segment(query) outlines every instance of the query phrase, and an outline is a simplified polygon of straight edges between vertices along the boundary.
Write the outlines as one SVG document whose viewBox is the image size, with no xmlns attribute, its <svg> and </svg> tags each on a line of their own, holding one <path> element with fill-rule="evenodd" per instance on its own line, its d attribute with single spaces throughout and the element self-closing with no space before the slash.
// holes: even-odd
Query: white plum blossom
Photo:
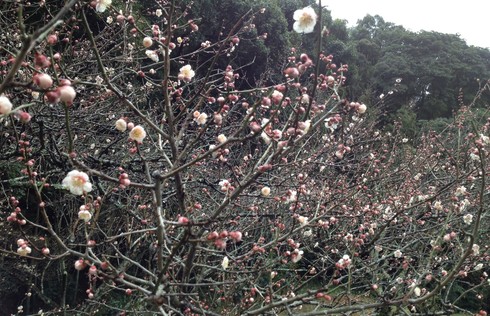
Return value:
<svg viewBox="0 0 490 316">
<path fill-rule="evenodd" d="M 306 94 L 302 94 L 300 102 L 303 104 L 309 104 L 310 102 L 310 97 L 309 95 L 305 93 Z"/>
<path fill-rule="evenodd" d="M 295 263 L 299 262 L 302 258 L 304 252 L 302 250 L 296 249 L 292 252 L 291 256 L 291 260 L 294 264 Z"/>
<path fill-rule="evenodd" d="M 229 181 L 225 179 L 224 179 L 220 181 L 219 184 L 221 191 L 225 191 L 224 192 L 228 191 L 231 185 Z"/>
<path fill-rule="evenodd" d="M 309 33 L 313 32 L 317 19 L 317 15 L 315 11 L 312 7 L 306 7 L 295 11 L 293 15 L 294 22 L 293 27 L 294 31 L 298 33 Z"/>
<path fill-rule="evenodd" d="M 155 15 L 158 17 L 162 16 L 163 13 L 161 9 L 157 9 L 155 12 Z"/>
<path fill-rule="evenodd" d="M 21 256 L 26 256 L 31 253 L 31 248 L 29 247 L 27 242 L 23 239 L 18 239 L 17 241 L 17 245 L 19 248 L 17 249 L 17 253 Z"/>
<path fill-rule="evenodd" d="M 473 244 L 472 247 L 473 255 L 477 256 L 478 254 L 479 256 L 480 250 L 480 246 L 477 244 Z"/>
<path fill-rule="evenodd" d="M 272 140 L 266 132 L 262 132 L 261 135 L 261 137 L 265 144 L 268 145 L 270 144 Z"/>
<path fill-rule="evenodd" d="M 111 5 L 112 1 L 113 0 L 97 0 L 96 5 L 96 11 L 99 12 L 105 12 L 106 9 Z"/>
<path fill-rule="evenodd" d="M 129 134 L 129 138 L 139 143 L 141 143 L 146 136 L 147 135 L 145 130 L 142 126 L 138 125 L 134 127 L 133 127 L 130 132 Z"/>
<path fill-rule="evenodd" d="M 192 69 L 191 65 L 186 65 L 182 67 L 181 67 L 179 71 L 178 78 L 180 80 L 182 80 L 186 82 L 190 82 L 195 75 L 195 73 Z"/>
<path fill-rule="evenodd" d="M 228 268 L 229 264 L 229 258 L 226 256 L 225 256 L 222 261 L 221 265 L 224 270 L 226 270 Z"/>
<path fill-rule="evenodd" d="M 198 117 L 196 119 L 195 117 L 195 122 L 196 120 L 197 124 L 201 125 L 205 125 L 208 118 L 208 115 L 205 113 L 200 113 Z"/>
<path fill-rule="evenodd" d="M 262 118 L 261 123 L 261 127 L 265 127 L 268 123 L 269 125 L 270 120 L 267 118 Z"/>
<path fill-rule="evenodd" d="M 13 105 L 12 104 L 8 98 L 2 95 L 1 97 L 0 95 L 0 115 L 4 115 L 10 113 L 12 109 Z"/>
<path fill-rule="evenodd" d="M 455 194 L 456 196 L 460 196 L 465 195 L 467 191 L 466 187 L 462 186 L 461 186 L 457 188 Z"/>
<path fill-rule="evenodd" d="M 470 225 L 472 223 L 473 219 L 473 215 L 471 214 L 467 214 L 463 216 L 463 220 L 465 224 Z"/>
<path fill-rule="evenodd" d="M 400 258 L 404 255 L 403 254 L 399 249 L 394 252 L 394 257 L 396 258 Z"/>
<path fill-rule="evenodd" d="M 480 134 L 480 139 L 482 142 L 483 143 L 486 145 L 490 144 L 490 137 L 487 136 L 483 134 Z"/>
<path fill-rule="evenodd" d="M 348 268 L 350 267 L 352 262 L 349 255 L 345 254 L 347 255 L 343 255 L 343 257 L 337 262 L 336 267 L 341 270 L 345 269 L 343 268 Z"/>
<path fill-rule="evenodd" d="M 21 256 L 26 256 L 31 253 L 32 249 L 31 251 L 31 248 L 25 244 L 23 245 L 17 249 L 17 253 Z"/>
<path fill-rule="evenodd" d="M 261 190 L 261 192 L 262 196 L 266 197 L 270 195 L 271 191 L 270 187 L 266 186 L 264 186 Z"/>
<path fill-rule="evenodd" d="M 306 120 L 305 123 L 305 129 L 303 130 L 303 134 L 307 134 L 311 127 L 311 120 Z"/>
<path fill-rule="evenodd" d="M 220 134 L 217 138 L 218 142 L 221 143 L 221 144 L 226 142 L 227 141 L 227 137 L 223 134 Z"/>
<path fill-rule="evenodd" d="M 419 297 L 421 294 L 421 289 L 419 287 L 415 287 L 414 292 L 415 296 Z"/>
<path fill-rule="evenodd" d="M 159 57 L 156 51 L 152 50 L 146 50 L 145 55 L 146 53 L 146 56 L 152 60 L 152 61 L 157 62 L 159 61 Z"/>
<path fill-rule="evenodd" d="M 443 210 L 443 206 L 441 202 L 442 201 L 435 201 L 433 206 L 434 208 L 435 209 L 439 211 L 442 211 Z"/>
<path fill-rule="evenodd" d="M 144 47 L 147 48 L 151 47 L 153 45 L 153 41 L 151 37 L 147 36 L 148 37 L 144 37 L 143 42 L 142 42 Z"/>
<path fill-rule="evenodd" d="M 213 152 L 212 153 L 212 157 L 215 158 L 217 157 L 219 153 L 217 152 L 219 151 L 215 151 L 215 149 L 217 146 L 213 144 L 212 143 L 209 147 L 209 151 Z"/>
<path fill-rule="evenodd" d="M 122 119 L 118 119 L 115 124 L 116 129 L 121 132 L 125 132 L 127 128 L 127 123 L 124 119 L 120 118 Z"/>
<path fill-rule="evenodd" d="M 308 224 L 308 217 L 303 216 L 299 216 L 297 219 L 301 226 L 304 226 Z"/>
<path fill-rule="evenodd" d="M 88 210 L 87 209 L 85 205 L 83 205 L 80 207 L 80 211 L 78 213 L 78 218 L 85 221 L 86 222 L 90 221 L 90 220 L 92 217 L 92 213 Z"/>
<path fill-rule="evenodd" d="M 475 272 L 476 271 L 478 271 L 482 269 L 483 267 L 483 263 L 480 263 L 478 264 L 474 267 Z"/>
<path fill-rule="evenodd" d="M 339 122 L 337 121 L 335 117 L 330 117 L 324 120 L 325 124 L 325 127 L 331 131 L 329 132 L 331 132 L 335 131 L 338 127 L 339 126 Z"/>
<path fill-rule="evenodd" d="M 309 230 L 305 230 L 303 233 L 303 236 L 306 237 L 311 237 L 313 235 L 313 231 L 311 229 L 307 229 Z"/>
<path fill-rule="evenodd" d="M 357 108 L 357 112 L 360 114 L 362 114 L 366 112 L 367 108 L 367 106 L 364 103 L 360 104 Z"/>
<path fill-rule="evenodd" d="M 272 101 L 276 104 L 280 104 L 279 103 L 283 98 L 283 93 L 282 93 L 279 91 L 278 90 L 274 90 L 271 96 Z"/>
<path fill-rule="evenodd" d="M 473 161 L 480 162 L 480 157 L 479 155 L 474 153 L 470 153 L 470 159 Z"/>
<path fill-rule="evenodd" d="M 91 191 L 92 189 L 92 185 L 89 181 L 88 175 L 84 172 L 76 170 L 71 170 L 67 175 L 62 182 L 62 187 L 69 190 L 73 194 L 78 195 L 82 195 Z"/>
<path fill-rule="evenodd" d="M 287 197 L 285 202 L 288 203 L 295 202 L 297 199 L 297 191 L 295 190 L 288 190 L 287 195 Z"/>
</svg>

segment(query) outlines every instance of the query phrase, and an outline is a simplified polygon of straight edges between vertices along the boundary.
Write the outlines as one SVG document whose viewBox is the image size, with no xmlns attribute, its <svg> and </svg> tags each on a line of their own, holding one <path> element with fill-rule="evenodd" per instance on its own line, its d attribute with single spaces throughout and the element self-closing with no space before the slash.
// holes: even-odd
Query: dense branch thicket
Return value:
<svg viewBox="0 0 490 316">
<path fill-rule="evenodd" d="M 208 33 L 191 1 L 156 1 L 143 8 L 137 3 L 105 0 L 89 1 L 60 1 L 3 1 L 0 5 L 0 118 L 1 236 L 0 301 L 7 313 L 76 313 L 81 315 L 144 314 L 181 315 L 319 315 L 362 311 L 372 314 L 443 312 L 485 313 L 489 297 L 488 202 L 488 159 L 490 115 L 483 107 L 490 83 L 482 81 L 470 103 L 460 94 L 460 108 L 441 134 L 426 128 L 417 139 L 406 137 L 397 121 L 389 130 L 379 129 L 383 103 L 397 96 L 396 92 L 369 106 L 348 97 L 344 87 L 350 73 L 348 64 L 334 62 L 335 56 L 322 45 L 330 38 L 321 26 L 329 14 L 318 6 L 293 9 L 291 37 L 315 45 L 306 53 L 301 45 L 273 55 L 272 72 L 257 80 L 241 79 L 255 69 L 253 63 L 236 62 L 242 50 L 267 41 L 267 34 L 257 32 L 266 22 L 267 9 L 255 8 L 223 24 L 217 34 Z M 402 84 L 394 77 L 390 89 Z"/>
</svg>

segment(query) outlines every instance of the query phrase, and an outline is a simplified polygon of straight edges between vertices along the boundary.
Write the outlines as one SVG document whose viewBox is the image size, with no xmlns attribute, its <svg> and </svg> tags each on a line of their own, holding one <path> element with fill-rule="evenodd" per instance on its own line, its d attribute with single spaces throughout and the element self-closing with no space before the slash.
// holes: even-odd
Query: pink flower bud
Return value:
<svg viewBox="0 0 490 316">
<path fill-rule="evenodd" d="M 234 240 L 236 242 L 240 242 L 242 239 L 242 233 L 239 231 L 233 231 L 229 233 L 230 238 Z"/>
<path fill-rule="evenodd" d="M 57 43 L 58 39 L 57 35 L 56 34 L 52 34 L 47 37 L 47 41 L 49 45 L 53 45 Z"/>
<path fill-rule="evenodd" d="M 273 130 L 272 133 L 273 134 L 272 137 L 275 138 L 273 139 L 277 141 L 281 139 L 282 137 L 282 131 L 281 131 L 277 129 Z"/>
<path fill-rule="evenodd" d="M 48 58 L 44 55 L 40 54 L 36 52 L 35 54 L 34 61 L 35 65 L 40 68 L 46 68 L 50 66 L 51 64 L 51 63 Z"/>
<path fill-rule="evenodd" d="M 210 233 L 209 233 L 207 237 L 208 240 L 214 240 L 218 238 L 219 236 L 218 232 L 214 231 Z"/>
<path fill-rule="evenodd" d="M 75 262 L 74 266 L 76 270 L 80 271 L 84 269 L 85 269 L 86 265 L 85 261 L 82 259 L 80 259 L 76 261 Z"/>
<path fill-rule="evenodd" d="M 51 87 L 53 83 L 52 77 L 47 74 L 43 73 L 38 73 L 33 76 L 33 82 L 38 86 L 43 89 L 47 89 Z"/>
<path fill-rule="evenodd" d="M 223 120 L 223 118 L 221 114 L 217 113 L 215 114 L 214 115 L 214 123 L 217 125 L 221 125 Z"/>
<path fill-rule="evenodd" d="M 95 275 L 97 273 L 97 269 L 95 265 L 93 265 L 89 268 L 89 272 L 87 272 L 91 275 Z"/>
<path fill-rule="evenodd" d="M 109 266 L 108 262 L 105 261 L 101 263 L 100 266 L 102 270 L 105 270 L 109 268 Z"/>
<path fill-rule="evenodd" d="M 299 77 L 300 72 L 299 72 L 298 68 L 294 67 L 290 67 L 285 70 L 284 73 L 288 78 L 295 78 Z"/>
<path fill-rule="evenodd" d="M 216 239 L 214 243 L 216 248 L 223 250 L 226 248 L 226 241 L 222 239 Z"/>
<path fill-rule="evenodd" d="M 72 86 L 68 85 L 64 85 L 57 88 L 58 91 L 60 96 L 60 100 L 65 103 L 65 104 L 70 105 L 72 104 L 74 99 L 76 96 L 76 92 Z"/>
<path fill-rule="evenodd" d="M 189 223 L 189 219 L 186 217 L 180 216 L 178 219 L 178 223 L 183 225 L 187 225 Z"/>
<path fill-rule="evenodd" d="M 262 128 L 260 124 L 256 122 L 251 122 L 249 126 L 251 130 L 255 133 L 256 133 L 260 132 L 261 128 Z"/>
<path fill-rule="evenodd" d="M 239 98 L 238 95 L 234 94 L 230 94 L 229 96 L 228 94 L 228 100 L 232 102 L 234 102 L 238 101 Z"/>
<path fill-rule="evenodd" d="M 45 95 L 46 101 L 51 104 L 54 104 L 59 102 L 60 100 L 60 92 L 57 90 L 53 90 L 55 91 L 48 91 Z"/>
<path fill-rule="evenodd" d="M 22 111 L 17 112 L 17 113 L 19 120 L 23 123 L 28 123 L 31 119 L 32 117 L 28 112 Z"/>
<path fill-rule="evenodd" d="M 125 22 L 125 18 L 126 19 L 124 15 L 121 14 L 117 15 L 116 20 L 116 21 L 121 24 Z"/>
<path fill-rule="evenodd" d="M 272 169 L 272 165 L 270 164 L 264 164 L 266 165 L 259 166 L 258 169 L 259 172 L 264 172 L 268 171 Z"/>
</svg>

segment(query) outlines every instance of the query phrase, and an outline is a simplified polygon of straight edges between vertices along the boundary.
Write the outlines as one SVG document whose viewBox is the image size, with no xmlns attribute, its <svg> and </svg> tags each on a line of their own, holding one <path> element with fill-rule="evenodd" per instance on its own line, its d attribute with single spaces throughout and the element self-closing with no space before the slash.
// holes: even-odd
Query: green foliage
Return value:
<svg viewBox="0 0 490 316">
<path fill-rule="evenodd" d="M 423 31 L 418 33 L 407 31 L 402 27 L 384 21 L 381 17 L 367 15 L 351 32 L 352 45 L 356 46 L 357 58 L 356 63 L 363 66 L 358 69 L 358 77 L 364 79 L 356 83 L 351 88 L 355 95 L 360 95 L 362 90 L 374 88 L 376 96 L 394 90 L 391 106 L 388 110 L 395 113 L 399 107 L 411 104 L 415 105 L 414 111 L 419 119 L 433 119 L 439 117 L 449 117 L 459 106 L 457 96 L 461 88 L 464 96 L 460 102 L 468 102 L 473 99 L 475 93 L 478 89 L 478 83 L 477 78 L 490 78 L 490 51 L 468 46 L 459 36 L 434 32 Z M 394 86 L 396 78 L 401 78 L 401 83 Z M 487 103 L 489 99 L 487 95 L 485 99 Z"/>
<path fill-rule="evenodd" d="M 413 139 L 418 136 L 417 133 L 418 132 L 416 114 L 410 109 L 406 107 L 401 107 L 396 113 L 396 120 L 400 121 L 401 126 L 400 131 L 404 137 L 406 137 L 410 139 Z"/>
<path fill-rule="evenodd" d="M 274 80 L 272 73 L 276 73 L 282 66 L 290 46 L 288 23 L 281 7 L 279 1 L 268 1 L 262 0 L 253 2 L 246 0 L 236 1 L 209 0 L 197 2 L 192 6 L 191 15 L 197 18 L 201 18 L 200 24 L 204 26 L 199 33 L 198 43 L 205 40 L 215 41 L 226 36 L 235 23 L 240 20 L 243 16 L 254 17 L 255 28 L 249 26 L 249 30 L 240 38 L 240 42 L 236 50 L 230 55 L 228 60 L 224 59 L 220 60 L 222 65 L 231 64 L 235 69 L 240 68 L 246 79 L 251 85 L 261 79 Z M 266 10 L 261 14 L 261 8 Z"/>
</svg>

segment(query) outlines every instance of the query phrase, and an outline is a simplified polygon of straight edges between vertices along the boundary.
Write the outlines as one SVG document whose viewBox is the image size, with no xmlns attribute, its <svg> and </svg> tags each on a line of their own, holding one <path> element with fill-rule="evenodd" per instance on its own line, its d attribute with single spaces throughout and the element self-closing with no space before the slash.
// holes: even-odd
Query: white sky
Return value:
<svg viewBox="0 0 490 316">
<path fill-rule="evenodd" d="M 326 4 L 334 19 L 345 19 L 349 21 L 349 26 L 354 26 L 358 19 L 362 19 L 366 14 L 379 15 L 387 22 L 392 22 L 398 25 L 402 25 L 407 29 L 414 32 L 422 30 L 453 34 L 460 34 L 461 38 L 465 39 L 468 45 L 472 45 L 490 48 L 490 0 L 466 0 L 462 1 L 448 0 L 444 1 L 436 0 L 405 0 L 401 1 L 393 0 L 322 0 L 322 4 Z"/>
</svg>

